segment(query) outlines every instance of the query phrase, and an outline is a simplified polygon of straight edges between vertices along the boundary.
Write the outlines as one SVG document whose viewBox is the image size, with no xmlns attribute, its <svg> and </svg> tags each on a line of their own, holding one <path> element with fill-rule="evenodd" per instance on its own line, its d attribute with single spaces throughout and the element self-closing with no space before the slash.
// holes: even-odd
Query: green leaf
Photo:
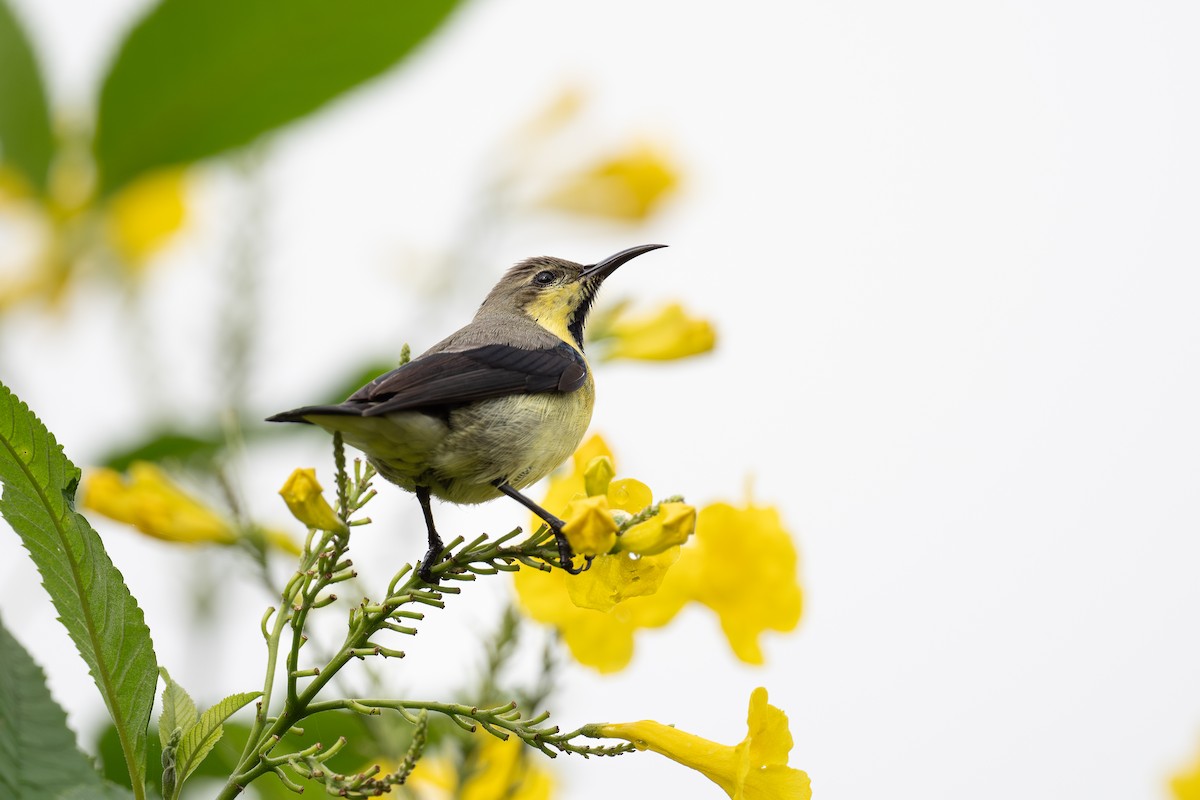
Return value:
<svg viewBox="0 0 1200 800">
<path fill-rule="evenodd" d="M 264 0 L 161 0 L 127 35 L 105 79 L 100 96 L 95 144 L 102 193 L 108 194 L 149 169 L 203 159 L 248 143 L 265 133 L 310 113 L 345 91 L 385 71 L 407 55 L 448 16 L 459 0 Z"/>
<path fill-rule="evenodd" d="M 49 693 L 43 672 L 17 640 L 0 623 L 0 789 L 5 800 L 39 800 L 76 786 L 100 786 L 101 779 L 91 762 L 77 747 L 74 734 L 67 725 L 66 714 Z"/>
<path fill-rule="evenodd" d="M 30 184 L 40 191 L 45 189 L 54 146 L 46 95 L 32 46 L 5 0 L 0 0 L 0 159 L 19 169 Z"/>
<path fill-rule="evenodd" d="M 177 751 L 176 761 L 179 787 L 180 787 L 219 741 L 223 733 L 222 723 L 239 709 L 261 696 L 261 692 L 248 692 L 230 695 L 204 712 L 197 723 L 185 732 Z"/>
<path fill-rule="evenodd" d="M 0 512 L 22 540 L 35 563 L 63 623 L 88 667 L 118 731 L 135 795 L 144 796 L 147 730 L 158 674 L 150 635 L 141 611 L 103 547 L 99 536 L 73 506 L 80 473 L 34 414 L 0 382 L 0 484 L 4 484 Z"/>
<path fill-rule="evenodd" d="M 171 679 L 165 668 L 160 668 L 159 672 L 165 684 L 162 696 L 162 707 L 158 728 L 160 745 L 165 748 L 174 730 L 179 727 L 185 734 L 198 721 L 198 713 L 193 700 L 182 687 Z"/>
</svg>

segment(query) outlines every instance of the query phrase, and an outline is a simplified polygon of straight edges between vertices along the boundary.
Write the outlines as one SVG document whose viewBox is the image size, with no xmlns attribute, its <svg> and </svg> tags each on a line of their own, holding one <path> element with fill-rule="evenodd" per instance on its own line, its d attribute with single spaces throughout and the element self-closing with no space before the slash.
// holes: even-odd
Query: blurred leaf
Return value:
<svg viewBox="0 0 1200 800">
<path fill-rule="evenodd" d="M 100 776 L 86 756 L 78 750 L 74 734 L 68 727 L 65 713 L 52 697 L 46 685 L 44 673 L 18 641 L 0 623 L 0 787 L 6 800 L 38 800 L 76 786 L 98 787 L 101 783 Z"/>
<path fill-rule="evenodd" d="M 101 540 L 83 516 L 74 511 L 74 496 L 81 475 L 37 417 L 4 386 L 0 383 L 0 481 L 3 485 L 0 512 L 24 543 L 43 578 L 43 584 L 102 695 L 120 737 L 122 753 L 136 788 L 144 784 L 147 727 L 158 677 L 156 659 L 143 614 L 104 549 Z"/>
<path fill-rule="evenodd" d="M 177 750 L 177 764 L 178 786 L 182 786 L 189 776 L 208 755 L 223 735 L 222 723 L 235 712 L 250 702 L 261 696 L 261 692 L 248 692 L 228 696 L 201 714 L 199 720 L 185 732 Z"/>
<path fill-rule="evenodd" d="M 408 54 L 447 17 L 459 0 L 288 0 L 162 0 L 131 31 L 122 44 L 101 90 L 95 143 L 102 193 L 108 194 L 149 168 L 199 160 L 248 143 L 262 134 L 308 114 L 345 91 L 385 71 Z"/>
<path fill-rule="evenodd" d="M 178 728 L 185 732 L 197 723 L 198 713 L 193 700 L 183 688 L 170 677 L 166 670 L 160 668 L 160 672 L 165 684 L 162 696 L 161 711 L 158 728 L 160 745 L 165 748 L 174 730 Z"/>
<path fill-rule="evenodd" d="M 99 764 L 100 771 L 104 779 L 114 784 L 126 787 L 131 785 L 128 772 L 125 768 L 121 742 L 115 727 L 110 723 L 99 732 L 94 747 Z M 146 764 L 150 767 L 147 771 L 147 786 L 152 796 L 160 793 L 162 751 L 158 737 L 150 734 L 147 744 Z"/>
<path fill-rule="evenodd" d="M 226 445 L 225 437 L 219 432 L 194 434 L 168 429 L 153 432 L 131 445 L 114 450 L 105 456 L 99 465 L 121 472 L 127 471 L 131 464 L 137 461 L 160 463 L 166 461 L 188 462 L 202 466 L 209 466 Z"/>
<path fill-rule="evenodd" d="M 19 169 L 34 187 L 40 191 L 45 189 L 54 145 L 45 91 L 32 46 L 5 0 L 0 0 L 0 159 Z"/>
<path fill-rule="evenodd" d="M 323 401 L 317 404 L 338 404 L 344 401 L 357 390 L 378 377 L 397 368 L 398 362 L 394 360 L 376 360 L 365 364 L 355 371 L 351 373 L 330 392 Z"/>
<path fill-rule="evenodd" d="M 128 789 L 123 786 L 108 783 L 92 786 L 84 786 L 76 787 L 56 796 L 54 800 L 133 800 L 134 796 Z"/>
</svg>

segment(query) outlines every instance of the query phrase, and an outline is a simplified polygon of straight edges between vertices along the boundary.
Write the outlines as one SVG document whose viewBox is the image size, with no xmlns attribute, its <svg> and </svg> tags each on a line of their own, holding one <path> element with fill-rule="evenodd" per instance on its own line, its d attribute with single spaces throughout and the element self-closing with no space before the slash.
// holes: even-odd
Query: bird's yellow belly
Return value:
<svg viewBox="0 0 1200 800">
<path fill-rule="evenodd" d="M 430 459 L 431 492 L 442 499 L 458 503 L 479 503 L 499 496 L 494 482 L 504 481 L 519 489 L 540 480 L 570 457 L 582 439 L 590 422 L 594 396 L 590 383 L 578 391 L 566 394 L 551 393 L 506 397 L 475 404 L 453 411 L 450 418 L 450 431 Z"/>
</svg>

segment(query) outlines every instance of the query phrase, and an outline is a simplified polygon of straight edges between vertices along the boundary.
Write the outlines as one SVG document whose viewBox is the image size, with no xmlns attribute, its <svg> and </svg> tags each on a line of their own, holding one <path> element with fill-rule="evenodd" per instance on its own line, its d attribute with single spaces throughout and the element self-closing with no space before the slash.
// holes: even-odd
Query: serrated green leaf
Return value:
<svg viewBox="0 0 1200 800">
<path fill-rule="evenodd" d="M 152 168 L 195 161 L 247 144 L 264 133 L 310 113 L 343 92 L 379 74 L 405 57 L 448 16 L 459 0 L 291 0 L 282 5 L 276 0 L 161 0 L 127 35 L 103 84 L 99 105 L 95 145 L 102 193 L 107 194 Z"/>
<path fill-rule="evenodd" d="M 76 786 L 100 786 L 101 779 L 91 762 L 77 747 L 74 734 L 68 727 L 65 713 L 52 697 L 46 685 L 44 673 L 18 641 L 0 623 L 0 795 L 7 800 L 38 800 Z"/>
<path fill-rule="evenodd" d="M 0 382 L 0 482 L 3 486 L 0 512 L 28 549 L 61 620 L 87 665 L 118 732 L 135 795 L 144 796 L 147 730 L 158 674 L 150 635 L 141 611 L 103 547 L 100 537 L 74 508 L 74 496 L 80 474 L 51 435 L 31 411 Z"/>
<path fill-rule="evenodd" d="M 0 160 L 16 167 L 39 192 L 45 189 L 54 143 L 45 91 L 33 49 L 20 24 L 5 0 L 0 0 Z"/>
<path fill-rule="evenodd" d="M 198 721 L 198 713 L 194 702 L 183 687 L 171 679 L 165 668 L 160 668 L 159 672 L 165 684 L 162 696 L 162 709 L 160 715 L 158 728 L 160 745 L 165 748 L 173 732 L 177 727 L 185 733 Z"/>
<path fill-rule="evenodd" d="M 181 786 L 217 743 L 223 734 L 222 723 L 242 707 L 261 696 L 262 692 L 249 692 L 230 695 L 201 714 L 199 721 L 185 733 L 177 751 L 176 761 L 179 787 Z"/>
</svg>

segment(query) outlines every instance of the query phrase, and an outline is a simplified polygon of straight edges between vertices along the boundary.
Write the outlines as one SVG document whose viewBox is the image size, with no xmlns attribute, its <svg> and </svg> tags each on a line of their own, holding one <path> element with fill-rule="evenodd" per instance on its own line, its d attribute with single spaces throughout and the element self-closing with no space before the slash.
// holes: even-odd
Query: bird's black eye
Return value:
<svg viewBox="0 0 1200 800">
<path fill-rule="evenodd" d="M 555 274 L 551 271 L 547 270 L 539 271 L 534 277 L 533 282 L 541 286 L 547 286 L 553 283 L 556 278 Z"/>
</svg>

